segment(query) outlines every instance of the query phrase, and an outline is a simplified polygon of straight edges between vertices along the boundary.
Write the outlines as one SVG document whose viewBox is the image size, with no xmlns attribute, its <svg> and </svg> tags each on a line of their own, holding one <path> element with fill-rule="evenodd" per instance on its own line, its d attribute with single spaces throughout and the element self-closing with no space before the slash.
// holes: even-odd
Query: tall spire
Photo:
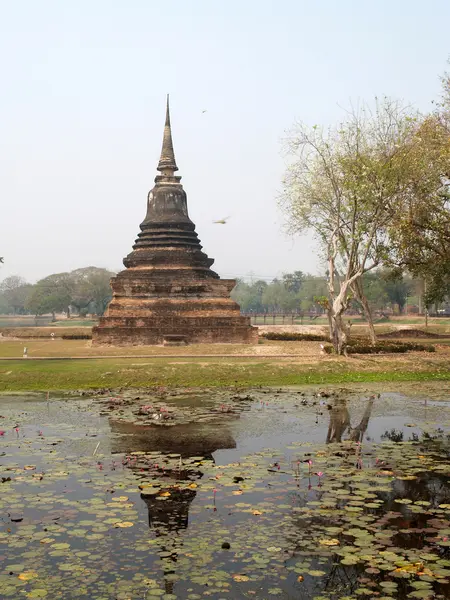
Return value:
<svg viewBox="0 0 450 600">
<path fill-rule="evenodd" d="M 168 175 L 174 172 L 178 170 L 178 168 L 176 164 L 173 146 L 171 130 L 169 106 L 169 95 L 167 95 L 166 117 L 161 154 L 157 170 Z"/>
</svg>

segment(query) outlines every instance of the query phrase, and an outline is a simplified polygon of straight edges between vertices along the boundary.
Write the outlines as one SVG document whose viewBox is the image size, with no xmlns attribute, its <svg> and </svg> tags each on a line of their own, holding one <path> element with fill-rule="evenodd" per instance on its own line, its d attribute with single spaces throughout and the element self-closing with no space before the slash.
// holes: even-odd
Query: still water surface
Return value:
<svg viewBox="0 0 450 600">
<path fill-rule="evenodd" d="M 107 394 L 99 398 L 46 399 L 39 396 L 0 398 L 0 598 L 115 599 L 281 598 L 447 598 L 450 594 L 450 497 L 449 468 L 450 394 L 441 384 L 393 391 L 356 388 L 257 390 L 249 393 L 184 391 L 177 395 L 159 391 Z"/>
</svg>

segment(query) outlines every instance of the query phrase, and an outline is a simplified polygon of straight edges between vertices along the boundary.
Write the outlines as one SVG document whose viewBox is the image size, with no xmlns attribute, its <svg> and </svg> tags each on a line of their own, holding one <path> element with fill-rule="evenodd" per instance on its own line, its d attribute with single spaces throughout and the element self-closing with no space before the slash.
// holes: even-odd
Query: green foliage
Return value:
<svg viewBox="0 0 450 600">
<path fill-rule="evenodd" d="M 371 326 L 371 312 L 364 294 L 362 277 L 385 261 L 388 254 L 388 230 L 397 206 L 410 182 L 411 172 L 405 168 L 405 150 L 415 133 L 417 118 L 398 103 L 385 98 L 380 101 L 376 100 L 373 112 L 366 104 L 360 110 L 348 112 L 341 123 L 327 130 L 300 124 L 292 133 L 288 149 L 292 161 L 286 174 L 281 202 L 287 214 L 290 228 L 293 233 L 313 232 L 320 243 L 322 253 L 327 262 L 328 290 L 328 311 L 331 338 L 336 351 L 340 354 L 345 352 L 348 332 L 342 316 L 355 296 L 360 302 Z"/>
<path fill-rule="evenodd" d="M 68 311 L 73 293 L 74 286 L 69 273 L 62 273 L 49 276 L 39 281 L 33 287 L 29 296 L 28 296 L 26 305 L 29 311 L 36 315 L 42 315 L 50 312 L 54 313 L 58 311 Z"/>
<path fill-rule="evenodd" d="M 6 278 L 0 285 L 0 313 L 7 314 L 30 314 L 39 315 L 58 312 L 65 312 L 69 315 L 72 306 L 79 311 L 79 315 L 86 315 L 90 312 L 102 315 L 111 298 L 110 278 L 115 274 L 103 268 L 88 267 L 65 273 L 52 274 L 38 281 L 35 285 L 27 284 L 22 278 L 15 276 Z"/>
<path fill-rule="evenodd" d="M 171 362 L 162 358 L 153 360 L 133 358 L 131 362 L 126 359 L 105 358 L 100 360 L 28 360 L 9 360 L 7 366 L 9 374 L 0 378 L 0 391 L 97 389 L 122 386 L 129 387 L 147 387 L 153 385 L 165 385 L 187 387 L 191 386 L 203 388 L 245 386 L 315 384 L 357 382 L 450 380 L 450 373 L 448 366 L 441 368 L 428 364 L 423 368 L 405 369 L 403 362 L 398 364 L 393 361 L 383 366 L 383 370 L 373 369 L 360 370 L 349 361 L 339 360 L 325 368 L 323 364 L 275 363 L 267 360 L 225 359 L 209 360 L 207 372 L 204 367 L 204 359 L 180 361 L 175 370 Z"/>
<path fill-rule="evenodd" d="M 271 282 L 259 281 L 250 284 L 239 280 L 231 295 L 240 306 L 243 312 L 264 313 L 279 312 L 283 313 L 316 311 L 318 306 L 326 311 L 329 307 L 329 301 L 326 278 L 307 274 L 302 274 L 298 277 L 299 272 L 284 274 L 281 279 L 275 279 Z M 396 305 L 403 312 L 407 297 L 414 293 L 416 288 L 420 290 L 421 282 L 405 275 L 397 270 L 383 269 L 377 269 L 364 274 L 363 279 L 364 292 L 372 309 L 381 310 L 396 310 Z M 361 312 L 362 308 L 358 300 L 352 300 L 350 307 Z"/>
<path fill-rule="evenodd" d="M 77 307 L 81 314 L 91 312 L 101 315 L 104 311 L 112 296 L 110 285 L 110 279 L 115 274 L 103 268 L 93 267 L 86 267 L 71 272 L 71 277 L 74 283 L 74 293 L 72 299 L 72 304 Z"/>
<path fill-rule="evenodd" d="M 259 280 L 253 283 L 248 283 L 238 280 L 231 297 L 240 305 L 242 312 L 262 313 L 279 312 L 290 313 L 317 310 L 315 296 L 326 293 L 326 282 L 324 277 L 315 276 L 296 271 L 297 272 L 284 274 L 281 279 L 275 279 L 270 282 Z"/>
<path fill-rule="evenodd" d="M 267 332 L 260 334 L 260 337 L 270 340 L 298 341 L 329 341 L 328 337 L 323 335 L 309 334 L 298 333 L 282 332 Z"/>
<path fill-rule="evenodd" d="M 366 104 L 357 111 L 349 111 L 342 122 L 328 130 L 299 124 L 289 140 L 288 150 L 292 160 L 285 178 L 282 204 L 287 213 L 290 229 L 293 233 L 313 232 L 319 241 L 323 255 L 328 264 L 328 310 L 333 343 L 338 354 L 344 352 L 348 334 L 342 316 L 354 296 L 359 301 L 371 326 L 371 311 L 367 299 L 371 292 L 379 295 L 367 273 L 378 266 L 399 267 L 426 281 L 426 303 L 441 302 L 450 290 L 450 77 L 445 77 L 443 100 L 433 114 L 421 115 L 390 99 L 376 100 L 373 112 Z M 384 286 L 385 298 L 402 309 L 409 291 L 406 281 L 389 277 Z"/>
<path fill-rule="evenodd" d="M 363 287 L 367 300 L 375 307 L 381 309 L 385 308 L 389 305 L 393 310 L 397 305 L 399 312 L 403 312 L 405 307 L 407 298 L 413 290 L 415 283 L 410 277 L 405 277 L 402 271 L 397 269 L 388 269 L 384 268 L 374 272 L 366 273 L 363 277 Z"/>
<path fill-rule="evenodd" d="M 282 281 L 285 288 L 290 292 L 298 293 L 302 287 L 305 277 L 305 275 L 300 271 L 296 271 L 292 273 L 283 274 Z"/>
<path fill-rule="evenodd" d="M 259 280 L 250 284 L 238 279 L 237 283 L 230 296 L 240 305 L 242 312 L 253 312 L 257 313 L 264 312 L 265 308 L 262 298 L 263 295 L 268 283 L 262 280 Z"/>
<path fill-rule="evenodd" d="M 427 282 L 426 297 L 427 306 L 435 302 L 441 302 L 450 292 L 450 110 L 450 80 L 447 74 L 443 79 L 443 92 L 442 101 L 437 103 L 435 111 L 421 119 L 414 136 L 406 150 L 408 156 L 407 167 L 409 171 L 410 185 L 397 210 L 389 231 L 391 245 L 390 262 L 407 269 L 415 276 L 423 278 Z"/>
<path fill-rule="evenodd" d="M 420 344 L 413 342 L 387 341 L 379 341 L 375 344 L 369 344 L 361 340 L 354 339 L 356 340 L 350 340 L 347 347 L 347 354 L 359 354 L 400 353 L 404 353 L 412 351 L 417 352 L 435 352 L 435 347 L 429 344 Z M 332 352 L 332 347 L 326 347 L 325 350 L 328 354 Z"/>
<path fill-rule="evenodd" d="M 26 302 L 32 286 L 25 281 L 22 277 L 16 276 L 9 276 L 0 283 L 0 296 L 4 314 L 27 314 Z"/>
</svg>

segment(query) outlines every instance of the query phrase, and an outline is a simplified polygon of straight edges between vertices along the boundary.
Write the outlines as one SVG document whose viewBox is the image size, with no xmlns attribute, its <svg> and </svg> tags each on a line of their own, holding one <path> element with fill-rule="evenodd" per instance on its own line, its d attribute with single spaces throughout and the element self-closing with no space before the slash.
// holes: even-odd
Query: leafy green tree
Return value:
<svg viewBox="0 0 450 600">
<path fill-rule="evenodd" d="M 0 284 L 0 294 L 2 297 L 3 304 L 7 313 L 20 314 L 24 314 L 27 312 L 26 305 L 26 301 L 32 287 L 31 284 L 29 284 L 21 277 L 13 275 L 6 278 Z"/>
<path fill-rule="evenodd" d="M 300 293 L 300 308 L 304 311 L 309 311 L 316 310 L 317 306 L 316 298 L 326 296 L 328 292 L 328 289 L 326 279 L 322 277 L 307 275 L 303 281 Z"/>
<path fill-rule="evenodd" d="M 398 103 L 386 99 L 376 103 L 376 110 L 372 113 L 366 105 L 358 112 L 351 112 L 335 127 L 327 131 L 315 126 L 310 128 L 302 123 L 294 130 L 288 142 L 288 148 L 292 161 L 285 178 L 281 203 L 287 214 L 290 231 L 295 234 L 313 230 L 320 244 L 328 269 L 328 303 L 327 308 L 330 325 L 330 335 L 336 352 L 342 354 L 346 352 L 348 332 L 343 316 L 354 296 L 363 305 L 368 321 L 372 323 L 370 308 L 364 295 L 362 281 L 363 275 L 381 265 L 387 255 L 387 229 L 398 204 L 410 182 L 411 169 L 405 169 L 404 163 L 408 161 L 407 147 L 416 130 L 416 116 L 411 114 Z"/>
<path fill-rule="evenodd" d="M 73 286 L 72 304 L 80 311 L 86 311 L 90 310 L 99 315 L 103 313 L 112 297 L 110 284 L 110 280 L 114 273 L 106 269 L 91 266 L 91 267 L 82 268 L 72 271 L 70 276 Z"/>
<path fill-rule="evenodd" d="M 300 302 L 298 295 L 288 289 L 283 281 L 278 280 L 274 280 L 265 290 L 262 297 L 262 301 L 269 312 L 290 312 L 299 308 Z"/>
<path fill-rule="evenodd" d="M 268 285 L 264 280 L 259 280 L 251 284 L 249 284 L 241 280 L 238 280 L 237 284 L 232 293 L 232 297 L 240 306 L 242 311 L 245 312 L 261 313 L 265 311 L 265 307 L 262 300 L 264 292 Z"/>
<path fill-rule="evenodd" d="M 363 275 L 363 283 L 364 293 L 371 307 L 375 309 L 384 309 L 388 300 L 384 283 L 379 271 L 372 271 Z"/>
<path fill-rule="evenodd" d="M 426 282 L 426 305 L 442 301 L 450 292 L 450 110 L 446 107 L 424 118 L 410 142 L 408 150 L 409 157 L 408 166 L 410 170 L 409 187 L 398 207 L 389 232 L 392 249 L 390 260 L 391 264 L 402 269 L 406 269 L 416 277 L 422 277 Z"/>
<path fill-rule="evenodd" d="M 296 271 L 292 273 L 287 273 L 283 274 L 282 279 L 284 285 L 289 292 L 298 293 L 302 286 L 305 276 L 301 271 Z"/>
<path fill-rule="evenodd" d="M 400 313 L 404 312 L 407 298 L 413 288 L 411 280 L 406 280 L 403 274 L 396 271 L 391 271 L 387 270 L 382 272 L 384 287 L 387 298 L 392 305 L 397 305 Z"/>
<path fill-rule="evenodd" d="M 69 273 L 61 273 L 51 275 L 37 282 L 33 288 L 27 300 L 27 309 L 36 315 L 40 315 L 51 312 L 55 321 L 55 312 L 64 311 L 70 316 L 70 307 L 74 290 L 74 285 Z"/>
</svg>

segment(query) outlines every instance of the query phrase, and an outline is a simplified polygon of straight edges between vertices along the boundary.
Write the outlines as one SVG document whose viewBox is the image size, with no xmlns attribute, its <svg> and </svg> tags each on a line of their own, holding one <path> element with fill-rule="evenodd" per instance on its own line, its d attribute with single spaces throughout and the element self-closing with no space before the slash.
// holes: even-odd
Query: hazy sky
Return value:
<svg viewBox="0 0 450 600">
<path fill-rule="evenodd" d="M 207 254 L 216 259 L 215 268 L 223 276 L 248 274 L 270 276 L 295 269 L 318 272 L 317 252 L 309 239 L 290 240 L 284 235 L 276 201 L 284 168 L 280 140 L 296 120 L 325 124 L 334 122 L 348 102 L 383 94 L 404 98 L 424 110 L 439 93 L 439 75 L 444 72 L 449 51 L 450 2 L 446 0 L 79 0 L 0 0 L 0 178 L 1 226 L 0 255 L 6 256 L 0 279 L 15 273 L 33 281 L 48 274 L 90 265 L 119 269 L 123 258 L 130 250 L 146 211 L 146 198 L 155 178 L 163 131 L 165 94 L 170 93 L 175 154 L 188 198 L 189 210 Z M 213 219 L 232 215 L 226 226 L 211 224 Z"/>
</svg>

